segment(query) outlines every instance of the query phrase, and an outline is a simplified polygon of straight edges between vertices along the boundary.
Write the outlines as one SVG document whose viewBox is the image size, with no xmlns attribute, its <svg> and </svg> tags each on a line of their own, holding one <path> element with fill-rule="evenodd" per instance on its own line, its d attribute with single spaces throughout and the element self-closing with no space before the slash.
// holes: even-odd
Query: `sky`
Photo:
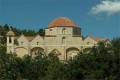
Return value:
<svg viewBox="0 0 120 80">
<path fill-rule="evenodd" d="M 36 31 L 41 28 L 45 29 L 55 18 L 62 17 L 66 17 L 72 20 L 75 24 L 81 28 L 82 28 L 82 35 L 85 36 L 89 35 L 90 36 L 102 38 L 107 38 L 112 39 L 120 35 L 120 0 L 0 0 L 0 25 L 9 24 L 7 25 L 13 26 L 19 29 L 29 29 L 36 30 Z"/>
</svg>

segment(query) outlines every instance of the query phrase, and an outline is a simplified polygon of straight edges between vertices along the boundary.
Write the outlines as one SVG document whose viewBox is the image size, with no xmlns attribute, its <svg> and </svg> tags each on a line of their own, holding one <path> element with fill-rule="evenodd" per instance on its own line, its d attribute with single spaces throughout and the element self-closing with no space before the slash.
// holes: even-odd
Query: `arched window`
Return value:
<svg viewBox="0 0 120 80">
<path fill-rule="evenodd" d="M 9 43 L 11 43 L 12 42 L 12 38 L 10 36 L 9 38 Z"/>
<path fill-rule="evenodd" d="M 87 42 L 87 45 L 89 45 L 89 42 Z"/>
<path fill-rule="evenodd" d="M 23 45 L 23 42 L 21 42 L 21 45 Z"/>
<path fill-rule="evenodd" d="M 66 44 L 66 38 L 64 36 L 62 39 L 62 44 Z"/>
<path fill-rule="evenodd" d="M 52 29 L 49 30 L 50 34 L 51 36 L 52 34 Z"/>
<path fill-rule="evenodd" d="M 66 34 L 66 28 L 63 28 L 62 30 L 62 34 Z"/>
<path fill-rule="evenodd" d="M 37 46 L 39 43 L 40 42 L 37 42 Z"/>
</svg>

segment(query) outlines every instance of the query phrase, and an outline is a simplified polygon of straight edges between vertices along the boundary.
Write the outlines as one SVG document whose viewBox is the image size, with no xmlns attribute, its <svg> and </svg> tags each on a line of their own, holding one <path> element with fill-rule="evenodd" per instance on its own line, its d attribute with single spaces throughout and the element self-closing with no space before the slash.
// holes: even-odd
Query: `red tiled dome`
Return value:
<svg viewBox="0 0 120 80">
<path fill-rule="evenodd" d="M 68 27 L 66 26 L 71 27 L 77 27 L 78 29 L 78 26 L 72 21 L 68 18 L 64 17 L 60 17 L 55 19 L 49 24 L 48 28 L 55 27 Z"/>
</svg>

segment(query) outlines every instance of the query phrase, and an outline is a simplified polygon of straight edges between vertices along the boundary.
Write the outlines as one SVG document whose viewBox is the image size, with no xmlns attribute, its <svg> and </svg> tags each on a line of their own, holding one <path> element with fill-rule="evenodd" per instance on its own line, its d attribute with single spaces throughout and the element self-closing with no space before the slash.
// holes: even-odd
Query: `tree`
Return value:
<svg viewBox="0 0 120 80">
<path fill-rule="evenodd" d="M 83 53 L 79 53 L 79 55 L 74 58 L 75 59 L 69 61 L 68 63 L 70 72 L 69 71 L 70 77 L 70 78 L 74 80 L 89 79 L 102 79 L 119 80 L 120 68 L 119 70 L 120 62 L 120 55 L 119 57 L 120 53 L 119 51 L 120 49 L 119 50 L 120 42 L 120 38 L 116 38 L 114 39 L 113 39 L 111 44 L 109 45 L 111 46 L 107 46 L 103 43 L 99 43 L 98 46 L 99 47 L 93 47 L 91 50 L 88 54 Z"/>
<path fill-rule="evenodd" d="M 9 29 L 9 28 L 8 24 L 6 24 L 2 27 L 4 27 L 4 29 L 8 31 Z"/>
<path fill-rule="evenodd" d="M 1 39 L 1 44 L 4 45 L 5 45 L 7 41 L 7 37 L 5 36 L 4 35 Z"/>
<path fill-rule="evenodd" d="M 44 29 L 40 29 L 39 28 L 38 33 L 40 36 L 44 36 L 45 34 L 45 30 Z"/>
<path fill-rule="evenodd" d="M 19 77 L 21 76 L 21 66 L 22 62 L 21 58 L 16 57 L 16 54 L 10 54 L 6 53 L 2 50 L 0 48 L 0 79 L 5 80 L 9 79 L 10 80 L 15 80 Z"/>
<path fill-rule="evenodd" d="M 67 77 L 67 65 L 61 62 L 50 62 L 48 66 L 47 65 L 47 70 L 45 78 L 45 80 L 68 80 Z"/>
</svg>

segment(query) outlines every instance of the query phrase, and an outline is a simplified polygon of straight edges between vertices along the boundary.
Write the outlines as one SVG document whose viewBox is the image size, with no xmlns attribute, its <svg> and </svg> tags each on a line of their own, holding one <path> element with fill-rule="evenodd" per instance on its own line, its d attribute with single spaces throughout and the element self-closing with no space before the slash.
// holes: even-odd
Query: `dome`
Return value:
<svg viewBox="0 0 120 80">
<path fill-rule="evenodd" d="M 10 30 L 6 35 L 9 36 L 14 36 L 16 34 L 14 32 Z"/>
<path fill-rule="evenodd" d="M 68 18 L 64 17 L 60 17 L 55 19 L 49 24 L 48 28 L 55 27 L 74 27 L 79 28 L 75 23 Z"/>
</svg>

